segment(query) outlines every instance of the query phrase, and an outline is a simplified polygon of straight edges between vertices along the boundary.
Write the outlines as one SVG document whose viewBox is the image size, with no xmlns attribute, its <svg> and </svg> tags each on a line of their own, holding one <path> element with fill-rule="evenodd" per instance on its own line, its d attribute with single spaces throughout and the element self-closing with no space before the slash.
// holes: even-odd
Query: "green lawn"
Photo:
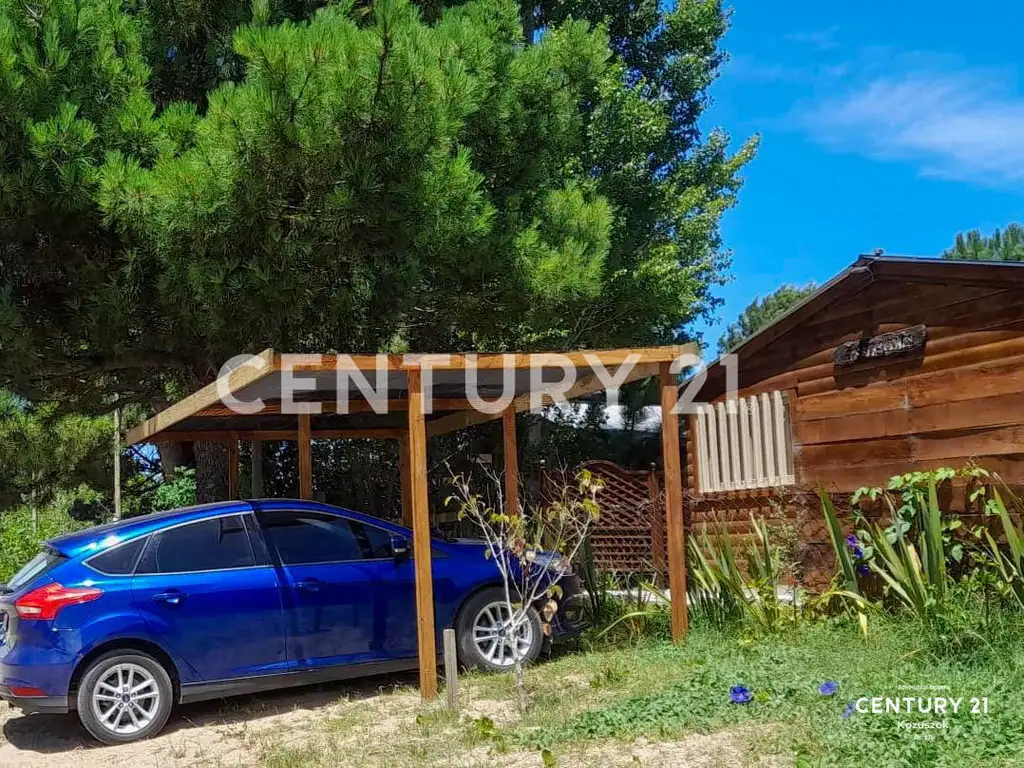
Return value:
<svg viewBox="0 0 1024 768">
<path fill-rule="evenodd" d="M 469 711 L 456 718 L 435 706 L 419 706 L 411 690 L 400 691 L 347 707 L 343 716 L 323 720 L 313 740 L 287 746 L 272 739 L 262 746 L 266 768 L 333 765 L 338 753 L 358 750 L 363 765 L 509 764 L 589 764 L 588 751 L 612 744 L 646 744 L 648 754 L 695 733 L 731 735 L 731 764 L 756 763 L 762 755 L 776 756 L 775 764 L 865 766 L 902 765 L 1024 765 L 1024 633 L 1020 624 L 1008 622 L 985 632 L 988 641 L 968 632 L 949 639 L 929 634 L 911 620 L 876 618 L 866 641 L 851 624 L 839 623 L 804 623 L 775 637 L 755 639 L 696 626 L 682 648 L 662 642 L 566 653 L 527 672 L 533 705 L 523 718 L 514 711 L 510 676 L 467 675 L 464 681 Z M 843 713 L 850 701 L 872 697 L 936 696 L 963 698 L 959 714 L 947 716 Z M 949 728 L 923 731 L 900 728 L 899 722 L 945 719 Z M 742 683 L 754 696 L 748 704 L 731 703 L 730 688 Z M 988 714 L 969 714 L 970 698 L 988 698 Z M 817 689 L 825 680 L 839 683 L 836 694 L 824 697 Z M 944 686 L 940 689 L 915 689 L 907 686 Z"/>
</svg>

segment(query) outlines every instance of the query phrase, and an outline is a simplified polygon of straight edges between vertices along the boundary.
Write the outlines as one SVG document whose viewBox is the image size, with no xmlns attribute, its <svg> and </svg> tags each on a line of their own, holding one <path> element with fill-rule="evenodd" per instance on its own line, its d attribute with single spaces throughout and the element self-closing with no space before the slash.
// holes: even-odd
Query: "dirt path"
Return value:
<svg viewBox="0 0 1024 768">
<path fill-rule="evenodd" d="M 100 746 L 89 736 L 74 715 L 26 715 L 0 702 L 0 768 L 178 768 L 226 768 L 257 765 L 259 761 L 258 746 L 265 737 L 293 741 L 327 717 L 333 716 L 366 700 L 387 698 L 382 694 L 400 684 L 409 684 L 413 678 L 371 678 L 364 681 L 325 685 L 317 688 L 282 691 L 181 707 L 174 713 L 164 732 L 155 738 L 135 744 L 112 747 Z"/>
</svg>

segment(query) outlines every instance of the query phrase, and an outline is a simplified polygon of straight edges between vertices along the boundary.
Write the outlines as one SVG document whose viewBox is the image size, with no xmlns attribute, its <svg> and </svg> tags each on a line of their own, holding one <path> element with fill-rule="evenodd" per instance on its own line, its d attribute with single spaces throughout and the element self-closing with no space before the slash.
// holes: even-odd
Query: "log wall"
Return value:
<svg viewBox="0 0 1024 768">
<path fill-rule="evenodd" d="M 924 284 L 875 285 L 817 314 L 746 361 L 739 360 L 740 396 L 783 389 L 787 393 L 793 432 L 796 486 L 778 493 L 746 491 L 690 495 L 691 521 L 721 520 L 730 535 L 746 536 L 749 513 L 792 524 L 798 533 L 810 584 L 821 585 L 834 573 L 834 559 L 815 493 L 820 486 L 830 493 L 840 509 L 847 508 L 850 494 L 862 486 L 884 486 L 892 475 L 943 466 L 962 467 L 973 462 L 999 474 L 1012 485 L 1024 484 L 1024 305 L 1018 290 Z M 911 327 L 924 323 L 928 334 L 923 352 L 838 370 L 833 362 L 837 346 L 845 342 Z M 688 451 L 688 488 L 697 489 L 695 452 Z"/>
</svg>

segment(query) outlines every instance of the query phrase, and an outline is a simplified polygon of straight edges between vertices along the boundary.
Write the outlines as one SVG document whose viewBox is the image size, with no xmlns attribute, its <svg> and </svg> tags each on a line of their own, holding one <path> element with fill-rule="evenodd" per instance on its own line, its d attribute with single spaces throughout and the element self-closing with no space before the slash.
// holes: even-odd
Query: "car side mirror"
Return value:
<svg viewBox="0 0 1024 768">
<path fill-rule="evenodd" d="M 408 541 L 405 537 L 398 535 L 391 535 L 391 545 L 393 556 L 397 559 L 402 559 L 408 556 L 409 552 L 409 546 Z"/>
</svg>

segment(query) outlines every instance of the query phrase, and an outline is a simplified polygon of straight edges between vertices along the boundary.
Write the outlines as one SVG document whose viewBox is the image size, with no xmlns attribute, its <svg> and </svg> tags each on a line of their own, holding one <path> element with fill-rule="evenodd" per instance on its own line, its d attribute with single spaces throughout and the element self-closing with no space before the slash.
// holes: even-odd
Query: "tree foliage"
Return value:
<svg viewBox="0 0 1024 768">
<path fill-rule="evenodd" d="M 710 311 L 728 259 L 718 236 L 718 218 L 735 200 L 741 168 L 755 150 L 751 141 L 730 155 L 725 133 L 701 134 L 698 123 L 720 64 L 727 16 L 718 0 L 550 2 L 520 6 L 510 0 L 410 4 L 407 0 L 321 3 L 312 0 L 197 2 L 94 0 L 0 0 L 0 384 L 31 400 L 92 412 L 109 411 L 115 402 L 157 409 L 211 378 L 226 358 L 270 346 L 292 351 L 506 350 L 659 343 L 676 339 L 688 321 Z"/>
<path fill-rule="evenodd" d="M 791 284 L 785 284 L 772 293 L 764 297 L 758 297 L 746 307 L 735 322 L 730 324 L 718 342 L 719 354 L 731 351 L 817 290 L 817 284 L 812 282 L 802 287 Z"/>
<path fill-rule="evenodd" d="M 942 252 L 942 258 L 950 259 L 1008 261 L 1024 261 L 1024 226 L 1012 222 L 1003 230 L 995 229 L 992 235 L 987 237 L 978 230 L 972 230 L 965 233 L 957 233 L 953 247 Z"/>
<path fill-rule="evenodd" d="M 74 490 L 83 484 L 94 487 L 104 486 L 111 464 L 113 430 L 110 417 L 91 417 L 78 414 L 60 414 L 53 404 L 34 405 L 0 389 L 0 509 L 23 502 L 45 504 L 57 493 Z"/>
</svg>

